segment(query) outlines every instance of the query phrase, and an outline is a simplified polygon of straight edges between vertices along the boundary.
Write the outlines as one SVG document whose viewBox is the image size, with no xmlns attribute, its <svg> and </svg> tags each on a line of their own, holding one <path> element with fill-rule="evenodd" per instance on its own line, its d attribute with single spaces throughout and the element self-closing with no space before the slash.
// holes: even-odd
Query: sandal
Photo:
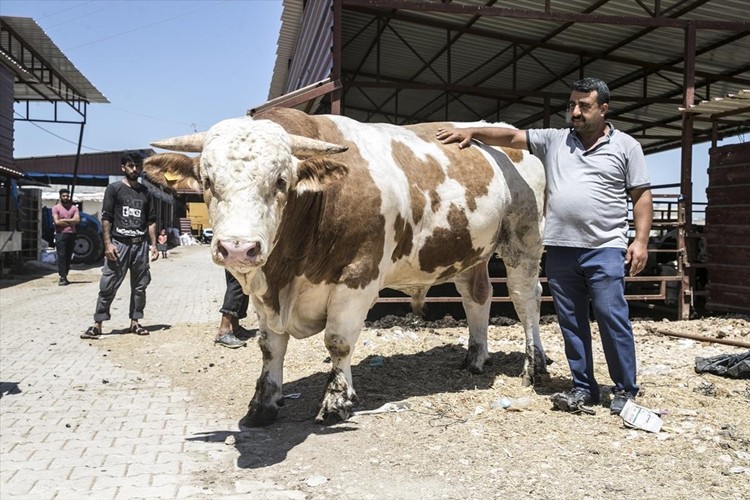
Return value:
<svg viewBox="0 0 750 500">
<path fill-rule="evenodd" d="M 141 324 L 134 324 L 136 325 L 131 325 L 130 330 L 131 333 L 133 333 L 137 335 L 145 336 L 150 334 L 148 330 L 140 325 Z"/>
<path fill-rule="evenodd" d="M 99 328 L 95 326 L 91 326 L 82 334 L 80 336 L 81 339 L 99 339 L 101 335 L 101 332 Z"/>
</svg>

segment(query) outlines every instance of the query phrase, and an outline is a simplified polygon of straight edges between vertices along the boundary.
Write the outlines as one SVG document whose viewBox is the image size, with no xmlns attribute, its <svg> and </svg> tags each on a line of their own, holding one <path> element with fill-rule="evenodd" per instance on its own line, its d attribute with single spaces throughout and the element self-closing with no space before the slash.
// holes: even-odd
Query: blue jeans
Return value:
<svg viewBox="0 0 750 500">
<path fill-rule="evenodd" d="M 573 387 L 588 390 L 594 399 L 599 399 L 599 387 L 595 379 L 592 352 L 592 340 L 589 318 L 589 305 L 593 305 L 593 312 L 599 328 L 604 353 L 610 375 L 616 389 L 628 391 L 635 397 L 639 389 L 636 383 L 636 358 L 634 338 L 630 322 L 628 305 L 624 297 L 625 250 L 618 248 L 603 248 L 593 249 L 547 246 L 546 272 L 564 341 L 566 355 L 573 378 Z"/>
</svg>

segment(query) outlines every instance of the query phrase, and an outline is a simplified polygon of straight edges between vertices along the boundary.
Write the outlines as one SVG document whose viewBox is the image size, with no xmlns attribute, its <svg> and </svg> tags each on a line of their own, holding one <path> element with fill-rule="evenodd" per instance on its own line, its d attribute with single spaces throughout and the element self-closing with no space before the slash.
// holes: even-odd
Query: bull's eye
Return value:
<svg viewBox="0 0 750 500">
<path fill-rule="evenodd" d="M 211 181 L 207 177 L 203 179 L 203 187 L 205 191 L 210 190 L 211 188 Z"/>
<path fill-rule="evenodd" d="M 276 181 L 276 189 L 280 192 L 284 192 L 286 191 L 287 183 L 285 179 L 281 177 L 279 177 Z"/>
</svg>

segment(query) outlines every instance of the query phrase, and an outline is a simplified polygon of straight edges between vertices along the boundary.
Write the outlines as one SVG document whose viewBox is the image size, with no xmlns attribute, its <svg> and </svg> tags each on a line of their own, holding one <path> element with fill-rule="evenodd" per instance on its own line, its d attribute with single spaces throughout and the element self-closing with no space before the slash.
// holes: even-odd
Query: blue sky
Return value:
<svg viewBox="0 0 750 500">
<path fill-rule="evenodd" d="M 161 138 L 204 130 L 222 119 L 243 115 L 245 111 L 267 100 L 275 59 L 282 8 L 281 0 L 237 0 L 187 1 L 165 0 L 138 1 L 98 0 L 90 1 L 0 0 L 0 15 L 32 17 L 79 70 L 109 100 L 110 104 L 89 104 L 84 132 L 82 153 L 148 147 L 149 142 Z M 67 124 L 32 123 L 15 121 L 15 157 L 75 154 L 80 126 Z M 44 103 L 31 113 L 38 116 L 50 114 L 53 106 Z"/>
<path fill-rule="evenodd" d="M 243 115 L 245 111 L 267 100 L 275 59 L 282 7 L 282 0 L 77 0 L 0 0 L 0 15 L 32 17 L 71 61 L 111 103 L 89 105 L 81 153 L 144 148 L 153 140 L 205 129 L 221 119 Z M 79 130 L 77 125 L 20 122 L 15 121 L 15 158 L 75 154 Z M 674 151 L 647 156 L 653 185 L 679 183 L 680 152 Z M 707 180 L 708 144 L 695 146 L 693 154 L 694 200 L 704 202 Z M 32 110 L 33 116 L 48 116 L 53 108 L 47 103 Z M 736 143 L 741 139 L 733 138 L 725 143 Z"/>
</svg>

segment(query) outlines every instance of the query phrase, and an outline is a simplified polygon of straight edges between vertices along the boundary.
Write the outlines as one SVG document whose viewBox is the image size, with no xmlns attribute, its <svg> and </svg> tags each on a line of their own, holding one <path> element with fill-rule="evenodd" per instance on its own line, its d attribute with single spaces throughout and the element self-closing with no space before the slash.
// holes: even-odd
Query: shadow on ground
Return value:
<svg viewBox="0 0 750 500">
<path fill-rule="evenodd" d="M 51 277 L 57 277 L 57 264 L 47 264 L 37 261 L 27 261 L 19 269 L 6 269 L 6 273 L 0 279 L 0 289 L 11 287 L 20 284 L 40 278 Z M 92 280 L 77 276 L 75 271 L 83 271 L 101 268 L 103 263 L 99 262 L 94 264 L 72 264 L 69 277 L 71 284 L 82 283 L 87 283 Z"/>
<path fill-rule="evenodd" d="M 374 356 L 369 356 L 351 368 L 359 401 L 354 410 L 374 410 L 386 403 L 406 400 L 416 397 L 446 393 L 456 393 L 491 388 L 499 377 L 520 377 L 525 357 L 523 352 L 492 352 L 483 374 L 476 375 L 459 368 L 466 354 L 466 349 L 456 345 L 443 345 L 423 352 L 392 355 L 373 363 Z M 329 374 L 320 372 L 284 384 L 283 391 L 286 396 L 299 394 L 297 399 L 285 398 L 276 420 L 271 426 L 259 428 L 244 428 L 239 432 L 219 431 L 199 434 L 189 439 L 211 442 L 224 442 L 232 435 L 239 454 L 237 465 L 242 468 L 264 468 L 284 461 L 290 451 L 313 435 L 326 435 L 359 431 L 358 423 L 353 419 L 329 425 L 314 422 Z M 547 378 L 539 383 L 538 394 L 549 394 L 568 388 L 570 381 Z M 457 417 L 434 412 L 433 418 L 448 425 L 456 422 Z"/>
</svg>

